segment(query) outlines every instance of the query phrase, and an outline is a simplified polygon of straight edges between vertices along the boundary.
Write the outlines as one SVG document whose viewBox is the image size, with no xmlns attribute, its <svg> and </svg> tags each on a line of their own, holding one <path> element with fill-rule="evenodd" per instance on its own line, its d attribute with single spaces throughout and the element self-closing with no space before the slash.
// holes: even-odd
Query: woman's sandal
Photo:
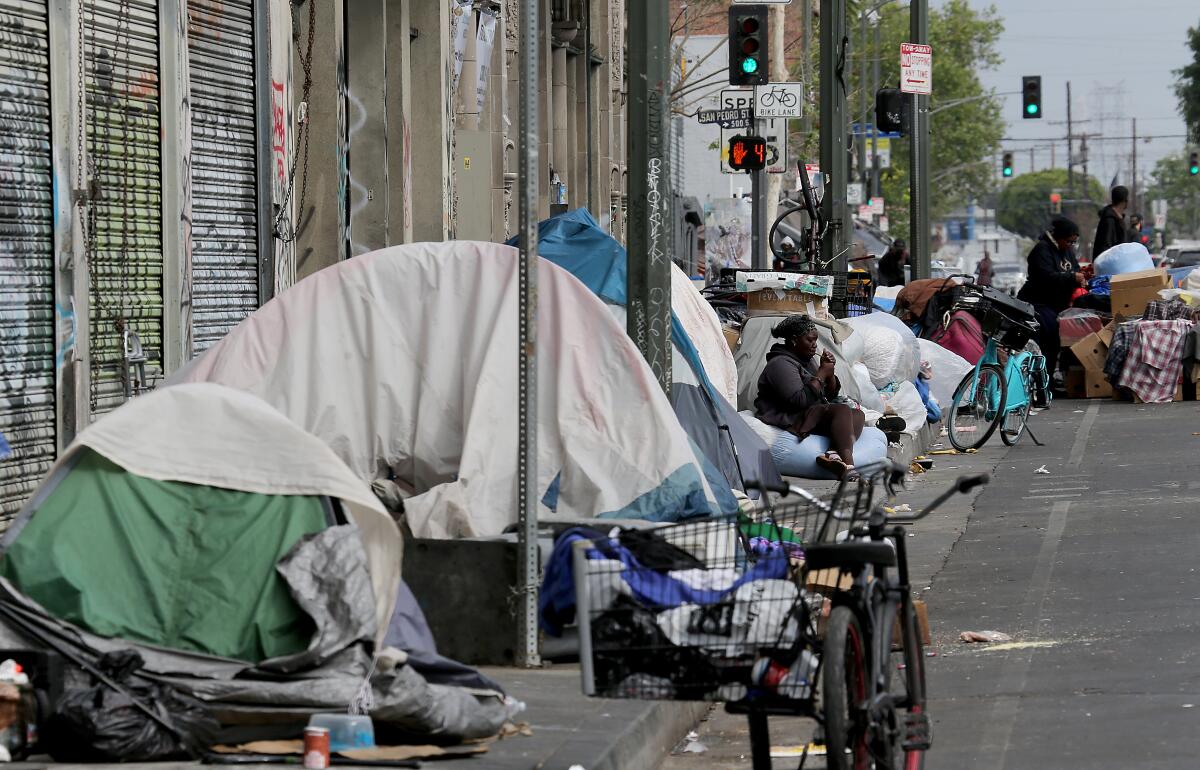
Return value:
<svg viewBox="0 0 1200 770">
<path fill-rule="evenodd" d="M 820 455 L 815 458 L 815 463 L 820 467 L 836 476 L 840 481 L 852 467 L 846 463 L 834 452 L 830 451 Z"/>
</svg>

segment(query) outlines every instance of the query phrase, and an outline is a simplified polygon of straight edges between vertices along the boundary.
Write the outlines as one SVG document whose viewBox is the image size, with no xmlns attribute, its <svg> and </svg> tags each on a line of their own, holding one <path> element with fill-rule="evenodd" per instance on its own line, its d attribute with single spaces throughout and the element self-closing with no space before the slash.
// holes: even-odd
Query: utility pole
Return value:
<svg viewBox="0 0 1200 770">
<path fill-rule="evenodd" d="M 865 133 L 868 113 L 867 108 L 867 61 L 868 57 L 867 32 L 867 14 L 864 10 L 860 15 L 861 46 L 860 55 L 861 59 L 860 74 L 860 107 L 858 115 L 858 120 L 860 132 L 854 137 L 858 152 L 858 163 L 860 175 L 860 181 L 865 195 L 868 188 L 869 179 L 867 167 L 866 143 L 867 137 Z"/>
<path fill-rule="evenodd" d="M 929 128 L 928 97 L 912 94 L 910 172 L 911 253 L 914 279 L 930 278 L 931 250 L 929 212 L 930 189 L 929 178 Z M 917 44 L 928 44 L 928 0 L 910 0 L 910 42 Z"/>
<path fill-rule="evenodd" d="M 847 0 L 820 0 L 820 81 L 820 166 L 828 181 L 822 197 L 823 214 L 831 229 L 821 246 L 821 262 L 831 268 L 842 271 L 847 269 L 848 218 L 847 203 L 848 161 L 846 149 L 846 94 L 844 83 L 843 41 L 846 37 Z"/>
<path fill-rule="evenodd" d="M 873 79 L 872 98 L 881 86 L 881 65 L 880 61 L 881 55 L 881 26 L 880 19 L 877 15 L 874 20 L 873 71 Z M 871 171 L 872 185 L 871 197 L 881 197 L 880 174 L 881 170 L 878 151 L 878 126 L 874 126 L 871 139 L 872 145 L 872 167 Z"/>
<path fill-rule="evenodd" d="M 785 42 L 786 10 L 788 6 L 783 4 L 771 4 L 769 11 L 769 41 L 770 82 L 787 82 L 789 79 L 784 48 Z M 783 175 L 760 172 L 766 175 L 766 194 L 763 219 L 759 235 L 762 245 L 760 263 L 755 265 L 755 269 L 769 269 L 772 253 L 769 242 L 767 230 L 778 214 L 779 202 L 782 187 Z M 787 143 L 789 121 L 783 118 L 782 142 Z"/>
<path fill-rule="evenodd" d="M 1030 161 L 1030 173 L 1036 171 L 1035 160 L 1035 146 L 1031 145 L 1029 149 Z"/>
<path fill-rule="evenodd" d="M 1066 84 L 1067 108 L 1067 141 L 1068 155 L 1067 159 L 1068 169 L 1068 185 L 1069 199 L 1074 200 L 1074 166 L 1073 143 L 1072 110 L 1071 87 L 1070 80 Z"/>
<path fill-rule="evenodd" d="M 671 285 L 670 281 L 672 204 L 669 141 L 669 102 L 670 72 L 669 10 L 667 2 L 630 2 L 626 4 L 628 38 L 628 81 L 629 85 L 627 126 L 628 168 L 628 210 L 627 331 L 649 364 L 662 389 L 669 395 L 671 391 Z"/>
<path fill-rule="evenodd" d="M 811 85 L 811 70 L 809 65 L 811 46 L 812 0 L 802 0 L 802 35 L 803 41 L 802 66 L 801 71 L 805 95 L 809 92 Z M 801 126 L 802 132 L 806 140 L 811 126 L 811 109 L 805 108 L 802 112 Z"/>
<path fill-rule="evenodd" d="M 1132 118 L 1132 176 L 1130 188 L 1130 202 L 1129 206 L 1131 213 L 1137 213 L 1138 178 L 1137 171 L 1137 118 Z"/>
<path fill-rule="evenodd" d="M 540 17 L 538 0 L 522 0 L 518 21 L 520 49 L 518 178 L 519 192 L 519 283 L 518 492 L 518 529 L 520 597 L 519 635 L 516 658 L 522 666 L 535 667 L 540 665 L 538 625 L 538 587 L 540 580 L 540 561 L 538 553 L 537 432 L 537 371 L 536 348 L 537 317 L 539 148 L 538 125 L 538 85 L 541 73 L 538 57 L 538 40 Z"/>
</svg>

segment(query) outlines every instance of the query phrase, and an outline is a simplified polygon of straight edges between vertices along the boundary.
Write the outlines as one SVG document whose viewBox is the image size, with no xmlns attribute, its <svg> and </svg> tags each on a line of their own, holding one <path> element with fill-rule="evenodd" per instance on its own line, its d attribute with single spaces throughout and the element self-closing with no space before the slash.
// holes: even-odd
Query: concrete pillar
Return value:
<svg viewBox="0 0 1200 770">
<path fill-rule="evenodd" d="M 557 47 L 552 51 L 553 105 L 552 121 L 553 129 L 553 170 L 570 191 L 571 181 L 569 154 L 567 66 L 567 52 L 565 47 Z M 551 196 L 556 194 L 552 187 Z"/>
<path fill-rule="evenodd" d="M 347 70 L 349 209 L 349 236 L 351 257 L 388 246 L 389 181 L 387 129 L 386 69 L 387 25 L 385 0 L 354 0 L 345 6 L 347 38 L 354 43 L 346 48 Z"/>
<path fill-rule="evenodd" d="M 413 0 L 386 0 L 385 97 L 385 125 L 387 148 L 387 245 L 413 242 L 413 162 L 411 144 L 412 91 L 410 6 Z"/>
<path fill-rule="evenodd" d="M 421 85 L 414 104 L 420 105 L 409 113 L 412 117 L 411 132 L 413 193 L 413 238 L 418 241 L 444 241 L 451 235 L 451 169 L 452 105 L 450 91 L 453 70 L 449 2 L 445 0 L 413 0 L 409 9 L 412 26 L 416 29 L 417 37 L 411 44 L 411 83 Z"/>
<path fill-rule="evenodd" d="M 294 88 L 297 119 L 306 114 L 309 124 L 308 182 L 303 211 L 296 209 L 299 223 L 296 254 L 296 275 L 297 281 L 345 258 L 347 253 L 347 153 L 345 95 L 344 20 L 342 3 L 317 3 L 316 8 L 310 103 L 306 105 L 299 103 L 303 99 L 302 88 Z M 301 180 L 297 178 L 293 194 L 299 206 Z M 306 13 L 301 13 L 302 38 L 308 31 Z M 302 167 L 296 174 L 303 176 Z"/>
</svg>

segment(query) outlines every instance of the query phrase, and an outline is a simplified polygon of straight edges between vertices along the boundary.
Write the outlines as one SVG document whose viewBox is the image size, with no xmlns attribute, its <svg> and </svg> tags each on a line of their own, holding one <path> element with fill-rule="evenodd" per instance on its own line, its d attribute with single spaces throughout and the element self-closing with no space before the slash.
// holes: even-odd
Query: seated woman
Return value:
<svg viewBox="0 0 1200 770">
<path fill-rule="evenodd" d="M 792 315 L 772 329 L 772 336 L 784 341 L 773 345 L 767 356 L 768 362 L 759 379 L 755 410 L 756 417 L 763 422 L 789 432 L 801 440 L 813 434 L 829 437 L 831 449 L 817 458 L 816 463 L 839 478 L 854 477 L 854 443 L 863 432 L 865 415 L 847 404 L 831 402 L 839 395 L 841 385 L 835 373 L 834 357 L 827 351 L 818 356 L 818 337 L 815 323 L 806 315 Z"/>
</svg>

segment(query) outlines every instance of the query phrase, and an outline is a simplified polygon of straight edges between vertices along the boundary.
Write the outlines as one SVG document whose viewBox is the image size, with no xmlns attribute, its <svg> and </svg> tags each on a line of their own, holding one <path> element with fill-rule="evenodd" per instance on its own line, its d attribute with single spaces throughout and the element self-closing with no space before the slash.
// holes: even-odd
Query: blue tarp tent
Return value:
<svg viewBox="0 0 1200 770">
<path fill-rule="evenodd" d="M 743 481 L 778 484 L 782 481 L 765 443 L 744 421 L 711 383 L 696 348 L 677 316 L 672 312 L 673 374 L 672 403 L 677 416 L 698 451 L 714 491 L 743 488 Z M 539 256 L 569 271 L 609 305 L 622 308 L 626 305 L 627 252 L 621 244 L 606 233 L 586 210 L 578 209 L 539 223 Z M 721 505 L 732 504 L 732 495 Z M 508 243 L 517 246 L 515 238 Z"/>
</svg>

